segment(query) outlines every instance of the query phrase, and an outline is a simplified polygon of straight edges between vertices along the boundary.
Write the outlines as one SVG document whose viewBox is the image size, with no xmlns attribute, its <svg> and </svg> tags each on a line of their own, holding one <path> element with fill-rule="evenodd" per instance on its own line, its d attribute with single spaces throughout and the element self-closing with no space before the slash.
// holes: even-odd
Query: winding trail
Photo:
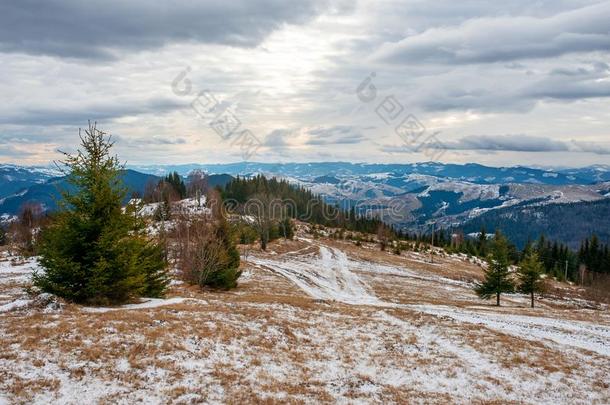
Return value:
<svg viewBox="0 0 610 405">
<path fill-rule="evenodd" d="M 444 305 L 411 305 L 391 303 L 379 299 L 368 285 L 353 271 L 384 274 L 400 274 L 401 276 L 425 279 L 411 270 L 351 259 L 340 249 L 319 245 L 319 254 L 283 255 L 273 259 L 256 257 L 249 258 L 249 262 L 259 267 L 267 269 L 283 276 L 292 282 L 310 296 L 316 299 L 336 301 L 352 305 L 365 305 L 383 308 L 400 308 L 441 317 L 448 317 L 458 322 L 481 325 L 493 330 L 526 339 L 587 350 L 610 358 L 610 326 L 581 321 L 565 320 L 543 317 L 492 313 Z M 429 281 L 436 282 L 444 278 L 440 277 Z"/>
<path fill-rule="evenodd" d="M 292 255 L 283 260 L 267 259 L 255 257 L 249 258 L 249 262 L 277 273 L 287 278 L 309 295 L 315 299 L 332 300 L 355 305 L 380 305 L 384 304 L 370 290 L 366 285 L 354 272 L 350 271 L 350 261 L 345 253 L 338 249 L 319 245 L 319 256 L 308 254 L 297 256 Z"/>
</svg>

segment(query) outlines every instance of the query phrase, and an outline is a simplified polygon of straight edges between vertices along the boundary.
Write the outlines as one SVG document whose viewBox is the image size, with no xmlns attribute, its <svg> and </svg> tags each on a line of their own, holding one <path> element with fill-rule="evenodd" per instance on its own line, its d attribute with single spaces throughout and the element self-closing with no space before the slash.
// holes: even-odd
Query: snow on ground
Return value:
<svg viewBox="0 0 610 405">
<path fill-rule="evenodd" d="M 9 224 L 12 222 L 16 221 L 18 219 L 17 216 L 8 214 L 5 213 L 5 214 L 0 215 L 0 223 Z M 0 203 L 4 200 L 6 199 L 0 199 Z"/>
<path fill-rule="evenodd" d="M 206 197 L 202 195 L 199 199 L 193 198 L 189 198 L 176 202 L 173 208 L 173 210 L 177 211 L 184 214 L 194 215 L 203 214 L 210 214 L 210 209 L 205 206 L 206 202 Z"/>
<path fill-rule="evenodd" d="M 109 308 L 85 308 L 68 303 L 61 311 L 47 312 L 27 303 L 14 305 L 0 315 L 0 403 L 82 403 L 84 397 L 90 403 L 342 403 L 462 403 L 609 404 L 610 390 L 606 377 L 610 374 L 610 317 L 606 311 L 576 310 L 553 312 L 548 305 L 529 311 L 522 296 L 506 300 L 507 306 L 497 309 L 475 299 L 469 282 L 447 277 L 461 265 L 480 272 L 480 268 L 454 257 L 440 258 L 434 267 L 425 262 L 424 256 L 384 256 L 366 249 L 352 250 L 318 239 L 299 238 L 291 243 L 271 245 L 274 254 L 249 251 L 239 289 L 227 292 L 199 291 L 174 282 L 168 298 Z M 0 305 L 27 299 L 22 293 L 36 264 L 32 261 L 14 266 L 7 260 L 0 262 Z M 357 252 L 376 257 L 365 261 Z"/>
<path fill-rule="evenodd" d="M 497 314 L 467 310 L 462 308 L 422 305 L 413 305 L 408 307 L 432 315 L 449 317 L 459 322 L 479 325 L 526 339 L 544 341 L 548 340 L 563 346 L 570 346 L 593 352 L 610 357 L 610 326 L 605 326 L 588 322 L 569 320 L 569 321 L 542 317 L 511 315 L 507 314 Z"/>
<path fill-rule="evenodd" d="M 288 260 L 272 260 L 253 257 L 249 261 L 259 266 L 263 266 L 279 273 L 293 282 L 313 298 L 325 300 L 334 300 L 351 304 L 378 304 L 378 299 L 373 296 L 357 275 L 349 270 L 349 261 L 345 253 L 338 249 L 320 246 L 320 257 L 311 257 L 311 255 L 301 255 L 292 257 Z"/>
<path fill-rule="evenodd" d="M 561 345 L 570 346 L 595 352 L 610 357 L 610 326 L 598 325 L 586 322 L 566 321 L 542 317 L 524 316 L 478 312 L 461 308 L 436 305 L 399 305 L 381 300 L 375 296 L 365 282 L 358 276 L 357 272 L 365 273 L 391 275 L 444 284 L 448 286 L 453 285 L 471 289 L 472 285 L 442 277 L 421 275 L 411 270 L 368 262 L 351 260 L 341 250 L 320 245 L 320 257 L 300 256 L 287 256 L 281 259 L 268 259 L 254 258 L 250 261 L 259 266 L 263 266 L 288 278 L 309 295 L 318 299 L 332 300 L 350 304 L 400 308 L 406 308 L 438 316 L 446 316 L 460 322 L 476 324 L 527 339 L 552 341 Z"/>
<path fill-rule="evenodd" d="M 188 214 L 207 214 L 211 211 L 206 206 L 206 197 L 202 195 L 199 199 L 195 198 L 188 198 L 172 203 L 172 211 L 177 213 Z M 143 204 L 141 199 L 131 199 L 129 204 L 141 205 L 138 211 L 138 214 L 145 217 L 153 217 L 163 204 L 159 202 Z"/>
<path fill-rule="evenodd" d="M 147 309 L 156 308 L 164 306 L 168 306 L 183 303 L 188 300 L 193 301 L 194 300 L 182 297 L 174 297 L 169 299 L 147 298 L 143 299 L 141 303 L 130 304 L 114 307 L 84 307 L 82 311 L 93 313 L 101 313 L 113 311 L 124 310 L 130 310 Z M 205 303 L 205 301 L 201 300 L 196 300 L 201 303 Z"/>
<path fill-rule="evenodd" d="M 37 260 L 34 258 L 25 260 L 21 259 L 17 260 L 16 258 L 6 256 L 2 256 L 0 259 L 0 285 L 4 283 L 24 283 L 29 281 L 34 270 L 38 269 Z"/>
<path fill-rule="evenodd" d="M 30 305 L 31 304 L 31 300 L 27 299 L 18 299 L 13 301 L 0 305 L 0 313 L 5 312 L 13 311 L 14 310 L 24 308 Z"/>
<path fill-rule="evenodd" d="M 257 257 L 248 260 L 252 263 L 267 268 L 280 274 L 287 278 L 313 298 L 325 300 L 332 300 L 350 304 L 365 305 L 383 305 L 366 284 L 355 272 L 368 273 L 376 275 L 391 275 L 441 283 L 452 285 L 468 286 L 464 282 L 437 276 L 422 274 L 408 269 L 380 264 L 349 259 L 345 253 L 339 249 L 320 245 L 319 250 L 319 255 L 291 255 L 284 258 L 271 260 Z"/>
</svg>

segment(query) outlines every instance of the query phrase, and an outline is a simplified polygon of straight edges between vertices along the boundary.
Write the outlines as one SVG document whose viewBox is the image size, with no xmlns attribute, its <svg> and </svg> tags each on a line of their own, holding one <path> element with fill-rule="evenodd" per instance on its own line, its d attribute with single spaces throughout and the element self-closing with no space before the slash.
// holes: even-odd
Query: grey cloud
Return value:
<svg viewBox="0 0 610 405">
<path fill-rule="evenodd" d="M 543 18 L 529 17 L 487 17 L 468 20 L 458 26 L 427 29 L 421 33 L 409 36 L 397 42 L 384 44 L 374 56 L 375 59 L 396 63 L 437 63 L 448 64 L 489 63 L 522 59 L 555 57 L 565 54 L 572 53 L 610 50 L 610 34 L 608 28 L 610 17 L 610 2 L 597 4 Z"/>
<path fill-rule="evenodd" d="M 356 144 L 367 140 L 357 127 L 342 125 L 327 127 L 319 127 L 305 130 L 287 129 L 277 129 L 270 132 L 265 138 L 264 145 L 273 148 L 284 148 L 290 146 L 288 139 L 294 136 L 305 133 L 306 137 L 305 144 L 307 145 L 314 146 L 348 144 Z"/>
<path fill-rule="evenodd" d="M 565 67 L 559 68 L 552 70 L 546 78 L 533 85 L 526 89 L 521 95 L 525 97 L 536 98 L 549 98 L 569 100 L 603 97 L 610 97 L 610 70 L 608 65 L 603 62 L 594 62 L 589 66 Z"/>
<path fill-rule="evenodd" d="M 35 144 L 40 143 L 41 137 L 39 134 L 26 136 L 18 136 L 13 134 L 7 133 L 0 133 L 0 144 Z"/>
<path fill-rule="evenodd" d="M 515 111 L 526 112 L 535 106 L 535 100 L 531 100 L 521 97 L 513 92 L 508 91 L 504 93 L 500 91 L 478 90 L 453 92 L 440 89 L 435 95 L 422 98 L 420 105 L 427 111 L 471 110 L 484 111 Z"/>
<path fill-rule="evenodd" d="M 462 66 L 460 71 L 445 75 L 440 75 L 433 80 L 419 80 L 423 89 L 410 93 L 410 102 L 419 106 L 428 111 L 470 110 L 498 112 L 516 111 L 521 113 L 530 111 L 538 101 L 548 99 L 560 101 L 573 101 L 585 99 L 610 97 L 610 71 L 605 63 L 600 61 L 584 64 L 566 63 L 562 68 L 542 68 L 534 75 L 526 77 L 513 71 L 503 70 L 499 65 L 487 66 L 486 74 L 482 74 L 478 66 Z"/>
<path fill-rule="evenodd" d="M 443 147 L 450 150 L 468 150 L 491 151 L 532 152 L 583 152 L 604 155 L 610 154 L 610 145 L 597 142 L 568 141 L 554 140 L 549 138 L 522 134 L 516 134 L 514 135 L 477 135 L 467 136 L 453 142 L 444 142 Z"/>
<path fill-rule="evenodd" d="M 11 144 L 4 144 L 0 143 L 0 157 L 3 157 L 11 159 L 17 159 L 26 158 L 36 154 L 33 152 L 28 152 L 24 150 L 20 150 L 16 148 Z"/>
<path fill-rule="evenodd" d="M 362 133 L 355 127 L 342 125 L 338 126 L 316 128 L 308 131 L 309 138 L 306 143 L 309 145 L 321 145 L 344 144 L 356 144 L 365 141 L 366 139 Z"/>
<path fill-rule="evenodd" d="M 21 125 L 39 126 L 44 125 L 66 125 L 85 124 L 88 120 L 95 121 L 107 121 L 123 117 L 153 113 L 157 114 L 182 109 L 187 105 L 186 102 L 179 102 L 169 99 L 161 98 L 142 102 L 140 101 L 127 101 L 104 104 L 94 104 L 87 106 L 69 107 L 55 108 L 51 107 L 41 108 L 31 108 L 25 109 L 15 114 L 7 114 L 0 117 L 0 124 Z"/>
<path fill-rule="evenodd" d="M 264 141 L 264 146 L 275 147 L 283 147 L 287 146 L 285 138 L 294 132 L 286 129 L 276 129 L 269 133 L 266 137 Z"/>
<path fill-rule="evenodd" d="M 590 81 L 592 82 L 580 83 L 558 83 L 548 82 L 542 83 L 527 90 L 524 95 L 533 98 L 548 98 L 568 100 L 577 100 L 589 98 L 605 98 L 610 97 L 610 83 L 597 83 Z"/>
<path fill-rule="evenodd" d="M 19 163 L 19 160 L 26 159 L 37 156 L 41 151 L 45 152 L 54 151 L 53 145 L 41 141 L 39 142 L 32 142 L 26 139 L 7 139 L 6 141 L 0 138 L 0 158 L 7 158 L 15 160 Z"/>
<path fill-rule="evenodd" d="M 119 135 L 112 135 L 113 139 L 119 144 L 130 146 L 136 146 L 159 145 L 176 145 L 187 144 L 187 139 L 180 137 L 172 137 L 156 136 L 141 138 L 142 137 L 136 138 L 126 137 Z"/>
<path fill-rule="evenodd" d="M 194 1 L 181 0 L 177 1 L 159 0 L 153 4 L 144 0 L 94 0 L 90 1 L 70 0 L 52 0 L 48 1 L 21 0 L 0 2 L 0 51 L 50 55 L 75 58 L 114 59 L 117 50 L 130 50 L 151 49 L 170 43 L 188 41 L 250 47 L 258 44 L 271 32 L 285 23 L 301 23 L 313 16 L 322 8 L 321 0 L 299 1 L 269 0 L 245 0 L 223 1 L 212 0 Z"/>
<path fill-rule="evenodd" d="M 464 150 L 481 150 L 504 151 L 535 152 L 569 151 L 568 145 L 563 142 L 541 137 L 516 134 L 518 135 L 499 135 L 495 136 L 489 135 L 475 135 L 464 137 L 457 141 L 449 143 L 445 142 L 444 144 L 447 149 Z"/>
<path fill-rule="evenodd" d="M 575 146 L 577 150 L 584 152 L 592 153 L 600 155 L 610 155 L 610 144 L 602 144 L 598 142 L 591 142 L 575 141 L 571 141 Z"/>
<path fill-rule="evenodd" d="M 606 62 L 597 61 L 592 63 L 590 67 L 585 66 L 571 67 L 564 67 L 558 68 L 551 70 L 549 74 L 552 76 L 585 77 L 598 77 L 602 75 L 606 74 L 610 72 L 610 67 Z"/>
<path fill-rule="evenodd" d="M 590 98 L 610 97 L 610 77 L 608 52 L 580 54 L 580 50 L 607 49 L 606 8 L 581 8 L 591 0 L 517 0 L 505 3 L 476 0 L 357 2 L 341 1 L 356 8 L 353 15 L 341 16 L 351 9 L 337 6 L 336 14 L 325 9 L 323 18 L 304 21 L 322 9 L 319 2 L 293 5 L 275 0 L 239 0 L 222 3 L 207 1 L 146 3 L 142 1 L 46 0 L 0 1 L 0 51 L 20 53 L 4 54 L 0 68 L 0 144 L 15 144 L 20 151 L 29 148 L 22 144 L 53 143 L 64 149 L 74 142 L 77 127 L 92 119 L 119 133 L 118 147 L 129 151 L 129 158 L 152 162 L 179 158 L 224 160 L 241 158 L 239 151 L 215 140 L 199 142 L 214 133 L 202 131 L 202 121 L 189 109 L 190 97 L 174 98 L 168 85 L 185 62 L 194 68 L 189 77 L 195 91 L 210 89 L 223 101 L 219 109 L 235 107 L 244 125 L 255 125 L 257 136 L 267 134 L 262 152 L 291 159 L 346 153 L 350 159 L 375 159 L 372 140 L 395 135 L 373 111 L 385 96 L 395 95 L 408 113 L 416 114 L 431 131 L 438 129 L 462 134 L 527 133 L 534 129 L 551 140 L 520 135 L 492 140 L 479 136 L 451 142 L 452 156 L 520 156 L 502 151 L 558 151 L 598 153 L 607 162 L 608 145 L 566 140 L 571 138 L 605 142 L 609 135 L 603 132 L 608 118 L 604 100 Z M 365 106 L 354 94 L 357 85 L 373 71 L 378 98 Z M 191 46 L 201 42 L 253 47 L 279 27 L 266 48 L 241 49 L 225 46 Z M 383 57 L 395 63 L 377 63 L 368 58 L 384 41 L 389 52 Z M 79 61 L 42 57 L 38 54 L 86 58 Z M 282 24 L 302 22 L 306 25 L 281 30 Z M 125 58 L 112 63 L 100 63 L 100 58 Z M 157 51 L 126 57 L 143 48 Z M 298 51 L 300 56 L 287 58 L 287 49 Z M 564 140 L 554 141 L 553 125 Z M 157 48 L 180 42 L 187 46 Z M 219 150 L 212 155 L 207 153 L 210 146 Z M 184 109 L 184 115 L 167 113 Z M 168 138 L 174 132 L 185 138 Z M 164 95 L 173 99 L 153 99 Z"/>
</svg>

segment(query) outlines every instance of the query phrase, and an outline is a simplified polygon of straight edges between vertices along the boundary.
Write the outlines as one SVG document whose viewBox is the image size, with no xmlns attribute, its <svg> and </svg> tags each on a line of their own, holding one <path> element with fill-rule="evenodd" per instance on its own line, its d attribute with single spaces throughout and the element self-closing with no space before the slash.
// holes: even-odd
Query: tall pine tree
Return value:
<svg viewBox="0 0 610 405">
<path fill-rule="evenodd" d="M 122 203 L 127 191 L 122 183 L 121 176 L 123 168 L 116 156 L 109 155 L 113 144 L 107 135 L 91 124 L 81 135 L 82 148 L 75 155 L 65 154 L 64 169 L 75 191 L 62 191 L 60 210 L 54 221 L 43 233 L 40 246 L 41 264 L 45 271 L 34 275 L 34 284 L 42 290 L 78 303 L 103 304 L 119 304 L 140 296 L 162 296 L 168 283 L 165 257 L 162 246 L 145 238 L 141 233 L 141 222 L 129 210 L 123 211 Z"/>
</svg>

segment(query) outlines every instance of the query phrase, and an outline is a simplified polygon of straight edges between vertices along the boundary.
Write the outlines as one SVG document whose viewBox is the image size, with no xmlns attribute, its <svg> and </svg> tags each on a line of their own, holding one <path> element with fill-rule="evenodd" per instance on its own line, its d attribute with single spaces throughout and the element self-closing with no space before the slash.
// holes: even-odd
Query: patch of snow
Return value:
<svg viewBox="0 0 610 405">
<path fill-rule="evenodd" d="M 334 300 L 351 304 L 372 304 L 380 302 L 370 291 L 368 287 L 354 273 L 349 270 L 349 261 L 345 253 L 339 249 L 320 246 L 320 254 L 317 258 L 310 255 L 295 257 L 290 260 L 271 260 L 255 257 L 251 258 L 250 262 L 269 269 L 282 275 L 291 281 L 313 298 L 325 300 Z"/>
<path fill-rule="evenodd" d="M 3 305 L 0 305 L 0 313 L 2 313 L 21 309 L 26 308 L 32 304 L 32 300 L 28 299 L 18 299 Z"/>
<path fill-rule="evenodd" d="M 18 217 L 14 215 L 6 214 L 7 213 L 0 215 L 0 223 L 11 223 L 17 221 Z"/>
<path fill-rule="evenodd" d="M 435 305 L 414 305 L 410 308 L 429 314 L 449 317 L 457 321 L 481 325 L 502 332 L 533 341 L 549 340 L 564 345 L 592 351 L 610 357 L 610 327 L 579 321 L 554 319 L 543 317 L 517 315 L 484 313 L 471 311 L 461 308 L 450 307 Z"/>
<path fill-rule="evenodd" d="M 112 311 L 125 310 L 131 310 L 148 309 L 171 305 L 179 304 L 192 299 L 180 297 L 174 297 L 169 299 L 147 298 L 141 302 L 136 304 L 127 304 L 122 306 L 112 307 L 83 307 L 82 310 L 86 312 L 95 313 L 103 313 Z M 205 301 L 201 300 L 196 300 L 202 303 L 206 303 Z"/>
</svg>

